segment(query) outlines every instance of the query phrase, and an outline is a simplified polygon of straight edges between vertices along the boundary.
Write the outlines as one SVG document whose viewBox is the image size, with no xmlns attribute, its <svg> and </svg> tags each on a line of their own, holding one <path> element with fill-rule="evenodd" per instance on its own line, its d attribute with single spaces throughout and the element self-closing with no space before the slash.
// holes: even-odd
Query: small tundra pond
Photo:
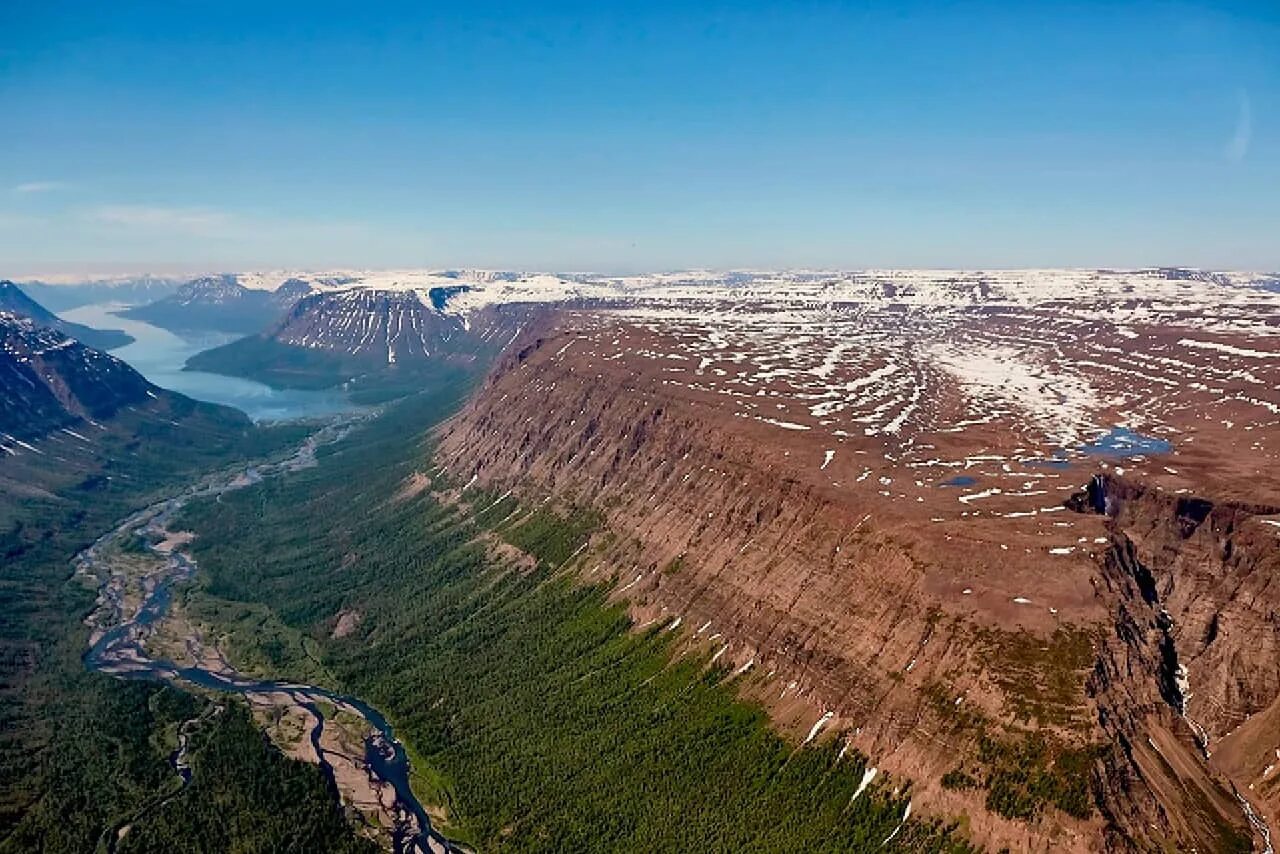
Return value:
<svg viewBox="0 0 1280 854">
<path fill-rule="evenodd" d="M 122 330 L 135 338 L 134 342 L 111 351 L 112 355 L 128 363 L 154 384 L 199 400 L 236 407 L 256 421 L 274 421 L 327 415 L 357 409 L 340 389 L 321 390 L 274 389 L 262 383 L 247 379 L 197 371 L 184 371 L 183 366 L 189 357 L 201 351 L 225 344 L 242 336 L 212 331 L 189 332 L 179 335 L 148 323 L 115 314 L 126 307 L 123 303 L 107 303 L 83 306 L 60 313 L 64 319 L 96 328 Z"/>
<path fill-rule="evenodd" d="M 1119 457 L 1133 457 L 1151 454 L 1165 454 L 1171 452 L 1172 446 L 1170 442 L 1161 438 L 1145 436 L 1124 427 L 1116 426 L 1108 433 L 1092 442 L 1082 446 L 1080 450 L 1089 455 Z"/>
</svg>

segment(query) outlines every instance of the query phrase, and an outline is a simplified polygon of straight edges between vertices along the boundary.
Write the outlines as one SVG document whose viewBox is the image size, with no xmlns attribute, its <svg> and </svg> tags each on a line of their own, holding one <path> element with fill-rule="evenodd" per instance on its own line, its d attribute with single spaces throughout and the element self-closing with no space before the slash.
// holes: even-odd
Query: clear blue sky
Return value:
<svg viewBox="0 0 1280 854">
<path fill-rule="evenodd" d="M 12 1 L 0 11 L 0 275 L 67 270 L 428 265 L 624 270 L 704 266 L 970 266 L 1187 264 L 1280 269 L 1280 0 L 1250 3 L 897 2 L 867 3 L 438 3 L 69 3 Z"/>
</svg>

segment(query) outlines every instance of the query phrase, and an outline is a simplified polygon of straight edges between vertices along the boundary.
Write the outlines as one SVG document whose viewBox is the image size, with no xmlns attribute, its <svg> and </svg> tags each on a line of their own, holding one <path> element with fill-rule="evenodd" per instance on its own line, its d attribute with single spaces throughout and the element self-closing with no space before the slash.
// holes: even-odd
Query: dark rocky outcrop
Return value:
<svg viewBox="0 0 1280 854">
<path fill-rule="evenodd" d="M 57 430 L 90 421 L 111 419 L 123 408 L 143 403 L 155 397 L 159 391 L 125 363 L 54 330 L 38 327 L 30 321 L 0 312 L 0 433 L 6 434 L 9 446 L 15 440 L 32 441 Z"/>
</svg>

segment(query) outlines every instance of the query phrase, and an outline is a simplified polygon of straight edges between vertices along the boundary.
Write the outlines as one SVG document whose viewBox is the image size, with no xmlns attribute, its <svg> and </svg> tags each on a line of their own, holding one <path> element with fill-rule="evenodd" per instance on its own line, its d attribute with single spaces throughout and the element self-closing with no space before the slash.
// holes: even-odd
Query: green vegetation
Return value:
<svg viewBox="0 0 1280 854">
<path fill-rule="evenodd" d="M 184 368 L 252 379 L 275 388 L 290 388 L 316 390 L 342 386 L 352 401 L 359 404 L 374 405 L 416 393 L 429 386 L 436 387 L 443 381 L 464 381 L 467 376 L 475 374 L 487 364 L 487 359 L 461 360 L 455 365 L 442 364 L 438 359 L 388 365 L 385 358 L 287 345 L 265 335 L 252 335 L 196 354 L 189 358 Z"/>
<path fill-rule="evenodd" d="M 151 549 L 151 545 L 146 538 L 136 533 L 131 534 L 119 546 L 122 552 L 129 554 L 150 557 L 152 554 Z"/>
<path fill-rule="evenodd" d="M 987 808 L 1008 818 L 1027 819 L 1037 816 L 1048 803 L 1077 818 L 1089 818 L 1093 811 L 1090 777 L 1097 750 L 1076 750 L 1051 746 L 1041 735 L 1033 734 L 1017 740 L 980 739 L 978 759 L 986 769 Z"/>
<path fill-rule="evenodd" d="M 81 618 L 91 609 L 95 594 L 79 583 L 69 583 L 71 557 L 127 513 L 206 471 L 296 442 L 306 432 L 301 428 L 256 429 L 238 412 L 174 397 L 155 412 L 124 412 L 88 443 L 65 440 L 55 466 L 50 454 L 8 457 L 0 465 L 0 772 L 0 852 L 92 852 L 117 826 L 138 816 L 122 850 L 145 850 L 153 815 L 145 810 L 175 791 L 179 782 L 168 762 L 180 723 L 197 717 L 207 708 L 204 700 L 151 683 L 127 682 L 87 671 L 80 660 L 89 639 Z M 192 761 L 217 760 L 230 781 L 256 780 L 256 788 L 245 792 L 262 803 L 282 805 L 295 833 L 309 825 L 332 830 L 335 809 L 316 770 L 281 760 L 256 731 L 246 731 L 232 713 L 207 723 Z M 251 812 L 243 823 L 223 811 L 240 805 L 226 790 L 213 798 L 183 795 L 179 800 L 187 830 L 180 845 L 156 844 L 150 850 L 211 851 L 284 850 L 279 825 L 264 824 Z M 309 850 L 350 851 L 354 838 L 338 829 L 328 843 Z M 220 836 L 189 832 L 226 821 Z"/>
<path fill-rule="evenodd" d="M 1027 722 L 1037 721 L 1042 725 L 1087 729 L 1088 715 L 1084 700 L 1084 681 L 1096 658 L 1093 635 L 1084 630 L 1068 626 L 1058 628 L 1047 641 L 1025 632 L 1014 633 L 991 630 L 982 633 L 978 641 L 1000 665 L 990 671 L 1014 705 L 1017 719 Z"/>
<path fill-rule="evenodd" d="M 240 671 L 248 675 L 282 678 L 319 685 L 333 684 L 333 678 L 321 663 L 319 644 L 309 636 L 285 624 L 264 605 L 248 602 L 228 601 L 194 589 L 185 600 L 186 614 L 194 623 L 215 627 L 219 634 L 218 643 L 237 663 Z"/>
<path fill-rule="evenodd" d="M 602 524 L 598 514 L 588 510 L 575 510 L 564 515 L 543 508 L 539 508 L 504 532 L 503 536 L 511 544 L 535 557 L 542 567 L 559 567 L 581 550 L 594 530 Z"/>
<path fill-rule="evenodd" d="M 450 832 L 489 850 L 772 850 L 849 851 L 877 849 L 899 824 L 909 793 L 891 797 L 881 786 L 853 801 L 866 762 L 857 756 L 838 759 L 838 745 L 828 740 L 802 750 L 774 733 L 762 709 L 741 700 L 707 659 L 674 657 L 670 632 L 633 632 L 624 608 L 608 603 L 605 591 L 555 572 L 600 525 L 592 513 L 539 509 L 522 513 L 511 498 L 467 494 L 487 526 L 539 559 L 538 570 L 522 574 L 493 564 L 475 539 L 483 527 L 424 493 L 399 501 L 388 500 L 423 462 L 419 433 L 452 408 L 452 398 L 425 396 L 404 402 L 323 457 L 321 467 L 188 507 L 179 525 L 199 532 L 194 548 L 208 595 L 265 604 L 286 625 L 310 636 L 342 688 L 374 704 L 391 718 L 415 762 L 415 789 L 448 811 Z M 912 819 L 893 840 L 902 851 L 961 850 L 965 845 L 939 825 Z M 353 635 L 335 640 L 328 635 L 335 614 L 347 607 L 364 615 Z"/>
<path fill-rule="evenodd" d="M 1081 819 L 1091 817 L 1094 809 L 1093 770 L 1105 747 L 1098 744 L 1072 745 L 1047 730 L 1023 730 L 1000 727 L 976 710 L 958 706 L 950 698 L 956 692 L 936 684 L 925 690 L 932 706 L 956 741 L 969 741 L 976 748 L 957 767 L 943 775 L 941 782 L 944 787 L 955 790 L 985 789 L 987 808 L 1008 818 L 1024 820 L 1035 819 L 1050 805 Z"/>
<path fill-rule="evenodd" d="M 321 389 L 330 388 L 370 369 L 369 360 L 351 358 L 342 354 L 311 348 L 288 346 L 264 335 L 252 335 L 196 354 L 188 359 L 184 369 L 247 377 L 277 388 Z"/>
<path fill-rule="evenodd" d="M 944 788 L 955 790 L 960 790 L 978 788 L 981 784 L 977 779 L 960 768 L 956 768 L 943 775 L 940 781 Z"/>
<path fill-rule="evenodd" d="M 212 721 L 195 731 L 191 750 L 192 782 L 177 796 L 162 803 L 132 826 L 117 848 L 120 854 L 139 854 L 198 850 L 225 852 L 317 851 L 372 854 L 379 849 L 371 842 L 354 836 L 318 767 L 288 759 L 264 743 L 260 730 L 240 703 L 229 703 Z"/>
</svg>

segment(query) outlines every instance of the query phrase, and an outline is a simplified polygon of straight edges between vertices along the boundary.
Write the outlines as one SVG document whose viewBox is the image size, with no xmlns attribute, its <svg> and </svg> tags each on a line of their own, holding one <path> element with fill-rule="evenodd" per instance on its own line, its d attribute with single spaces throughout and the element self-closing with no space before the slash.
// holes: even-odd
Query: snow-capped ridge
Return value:
<svg viewBox="0 0 1280 854">
<path fill-rule="evenodd" d="M 582 273 L 563 274 L 471 269 L 242 273 L 224 275 L 224 281 L 251 290 L 275 290 L 286 284 L 296 288 L 305 283 L 314 292 L 344 290 L 411 291 L 441 312 L 462 315 L 496 304 L 590 301 L 637 303 L 693 301 L 774 302 L 788 305 L 860 303 L 897 304 L 916 309 L 960 309 L 976 305 L 1022 307 L 1058 303 L 1092 307 L 1093 312 L 1122 311 L 1138 314 L 1176 305 L 1280 301 L 1280 278 L 1276 274 L 1208 271 L 1172 267 L 1129 270 L 1042 269 L 1012 270 L 912 270 L 684 271 L 617 276 Z M 201 278 L 203 288 L 215 287 Z"/>
</svg>

